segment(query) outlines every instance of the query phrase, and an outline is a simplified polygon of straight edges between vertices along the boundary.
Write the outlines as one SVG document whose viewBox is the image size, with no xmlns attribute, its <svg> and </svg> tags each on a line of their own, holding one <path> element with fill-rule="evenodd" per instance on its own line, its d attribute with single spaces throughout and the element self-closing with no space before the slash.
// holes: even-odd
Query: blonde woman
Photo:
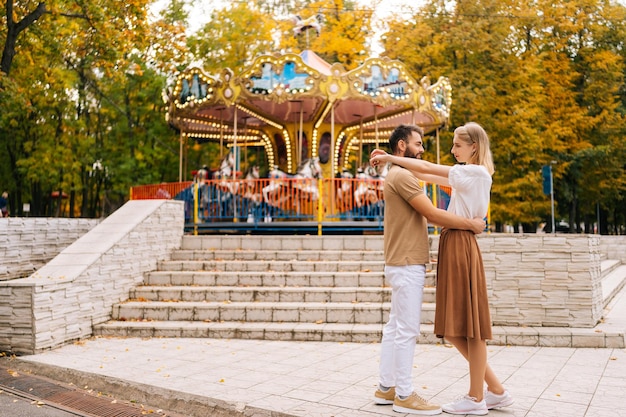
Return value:
<svg viewBox="0 0 626 417">
<path fill-rule="evenodd" d="M 492 338 L 491 324 L 485 275 L 482 257 L 475 235 L 472 231 L 444 228 L 439 239 L 435 321 L 434 332 L 438 337 L 446 338 L 469 362 L 470 385 L 468 393 L 451 403 L 442 406 L 443 411 L 452 414 L 486 415 L 489 409 L 506 407 L 513 403 L 512 397 L 505 389 L 487 362 L 486 340 Z M 451 152 L 459 164 L 451 166 L 440 165 L 417 159 L 399 158 L 379 150 L 372 151 L 370 162 L 375 165 L 388 162 L 402 166 L 424 181 L 453 187 L 448 211 L 466 218 L 484 217 L 488 209 L 494 167 L 488 136 L 482 127 L 476 123 L 471 122 L 455 129 Z M 486 381 L 487 389 L 483 388 Z"/>
</svg>

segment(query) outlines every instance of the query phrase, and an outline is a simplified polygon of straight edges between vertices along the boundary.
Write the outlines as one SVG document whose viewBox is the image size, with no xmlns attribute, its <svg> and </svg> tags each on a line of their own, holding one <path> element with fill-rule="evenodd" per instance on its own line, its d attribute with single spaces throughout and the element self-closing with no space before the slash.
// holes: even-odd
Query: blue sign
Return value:
<svg viewBox="0 0 626 417">
<path fill-rule="evenodd" d="M 551 181 L 552 173 L 551 166 L 549 165 L 544 165 L 542 168 L 543 189 L 543 193 L 546 195 L 551 195 L 552 191 L 552 179 Z"/>
</svg>

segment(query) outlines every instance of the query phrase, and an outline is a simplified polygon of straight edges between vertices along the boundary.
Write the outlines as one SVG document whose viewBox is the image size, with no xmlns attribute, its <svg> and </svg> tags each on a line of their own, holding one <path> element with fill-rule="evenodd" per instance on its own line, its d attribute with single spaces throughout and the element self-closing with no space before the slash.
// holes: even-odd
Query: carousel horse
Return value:
<svg viewBox="0 0 626 417">
<path fill-rule="evenodd" d="M 240 173 L 235 172 L 235 157 L 233 152 L 231 151 L 223 158 L 218 169 L 213 174 L 212 178 L 220 181 L 216 184 L 219 190 L 229 193 L 237 193 L 239 190 L 239 185 L 238 181 L 234 181 L 233 174 L 239 175 Z"/>
<path fill-rule="evenodd" d="M 371 166 L 368 162 L 357 170 L 356 178 L 359 180 L 355 191 L 354 192 L 354 197 L 356 205 L 359 208 L 372 204 L 376 204 L 380 200 L 379 195 L 379 191 L 382 191 L 382 184 L 378 184 L 381 177 L 375 167 Z"/>
<path fill-rule="evenodd" d="M 224 157 L 220 163 L 220 168 L 213 173 L 213 179 L 233 179 L 233 173 L 235 165 L 235 157 L 233 152 L 231 151 Z"/>
<path fill-rule="evenodd" d="M 258 165 L 254 165 L 249 167 L 246 171 L 244 175 L 244 179 L 247 180 L 255 180 L 260 178 L 259 170 L 259 166 Z"/>
<path fill-rule="evenodd" d="M 260 206 L 262 199 L 259 189 L 260 186 L 258 181 L 260 177 L 258 165 L 251 165 L 246 170 L 242 181 L 237 181 L 241 184 L 238 189 L 238 194 L 241 198 L 239 200 L 239 209 L 242 214 L 247 216 L 247 222 L 251 223 L 255 222 L 255 218 L 259 215 Z"/>
<path fill-rule="evenodd" d="M 319 192 L 318 191 L 317 181 L 311 181 L 314 179 L 320 179 L 322 170 L 318 157 L 314 158 L 310 158 L 304 161 L 300 166 L 294 178 L 305 181 L 293 181 L 293 187 L 303 192 L 309 193 L 313 194 L 311 200 L 317 200 Z"/>
<path fill-rule="evenodd" d="M 209 168 L 205 165 L 203 165 L 202 168 L 197 171 L 194 175 L 194 182 L 202 183 L 209 179 L 210 173 Z"/>
<path fill-rule="evenodd" d="M 256 180 L 260 179 L 259 165 L 251 165 L 245 172 L 243 185 L 244 185 L 243 197 L 248 198 L 257 203 L 262 200 L 261 193 L 257 192 L 259 182 Z"/>
<path fill-rule="evenodd" d="M 269 180 L 269 184 L 262 188 L 263 200 L 269 204 L 275 203 L 276 198 L 276 194 L 281 188 L 284 184 L 284 179 L 288 178 L 288 174 L 282 171 L 275 165 L 269 172 L 268 176 Z"/>
<path fill-rule="evenodd" d="M 209 217 L 209 212 L 216 212 L 219 217 L 227 217 L 232 214 L 234 196 L 239 192 L 240 188 L 239 181 L 234 181 L 232 175 L 236 173 L 235 168 L 235 157 L 233 152 L 231 151 L 222 159 L 218 169 L 211 174 L 212 181 L 201 187 L 201 192 L 200 203 L 204 213 Z"/>
<path fill-rule="evenodd" d="M 379 166 L 378 168 L 377 166 L 378 178 L 382 179 L 384 180 L 388 173 L 391 166 L 391 163 L 387 163 L 382 166 L 382 170 Z M 380 170 L 380 172 L 378 172 L 379 168 Z"/>
<path fill-rule="evenodd" d="M 310 29 L 315 29 L 317 36 L 319 36 L 321 32 L 321 24 L 323 20 L 323 15 L 320 13 L 317 14 L 309 17 L 310 18 L 303 19 L 298 15 L 294 15 L 289 18 L 295 26 L 293 27 L 294 38 Z"/>
<path fill-rule="evenodd" d="M 301 201 L 314 201 L 318 199 L 319 194 L 316 180 L 320 178 L 322 170 L 319 162 L 319 158 L 309 158 L 301 164 L 296 174 L 288 174 L 275 167 L 270 171 L 268 176 L 270 180 L 268 185 L 262 189 L 263 199 L 269 205 L 282 208 L 286 207 L 292 198 L 296 200 L 296 205 L 299 206 Z"/>
<path fill-rule="evenodd" d="M 352 208 L 351 205 L 352 187 L 353 189 L 354 176 L 349 170 L 345 169 L 341 172 L 336 194 L 338 203 L 341 208 L 340 211 L 348 211 Z"/>
</svg>

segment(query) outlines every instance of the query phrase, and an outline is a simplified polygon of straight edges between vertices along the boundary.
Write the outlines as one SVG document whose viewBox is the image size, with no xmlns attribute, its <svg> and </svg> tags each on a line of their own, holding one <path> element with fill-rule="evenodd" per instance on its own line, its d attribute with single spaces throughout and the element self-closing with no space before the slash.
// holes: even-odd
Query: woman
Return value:
<svg viewBox="0 0 626 417">
<path fill-rule="evenodd" d="M 468 394 L 451 403 L 442 406 L 443 411 L 452 414 L 486 415 L 490 409 L 509 406 L 514 402 L 488 364 L 486 340 L 492 338 L 491 324 L 484 268 L 481 253 L 474 234 L 467 230 L 443 229 L 439 241 L 435 321 L 434 332 L 438 337 L 446 338 L 469 362 L 470 386 Z M 455 130 L 451 152 L 460 164 L 452 166 L 440 165 L 417 159 L 395 157 L 377 149 L 372 152 L 370 162 L 375 165 L 388 162 L 402 166 L 424 181 L 453 187 L 448 211 L 469 218 L 485 216 L 488 209 L 494 167 L 487 134 L 479 124 L 471 122 Z M 486 381 L 487 389 L 483 389 Z"/>
</svg>

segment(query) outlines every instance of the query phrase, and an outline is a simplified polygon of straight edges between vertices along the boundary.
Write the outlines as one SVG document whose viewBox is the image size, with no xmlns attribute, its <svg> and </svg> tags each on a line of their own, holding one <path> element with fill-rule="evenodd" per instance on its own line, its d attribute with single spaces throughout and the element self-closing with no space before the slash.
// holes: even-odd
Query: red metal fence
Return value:
<svg viewBox="0 0 626 417">
<path fill-rule="evenodd" d="M 283 222 L 287 221 L 338 222 L 345 221 L 376 222 L 381 229 L 384 215 L 383 179 L 304 179 L 300 178 L 276 179 L 262 179 L 225 179 L 205 180 L 198 182 L 166 183 L 132 187 L 131 192 L 131 199 L 177 199 L 185 202 L 185 215 L 187 224 L 207 224 L 219 222 L 257 223 Z M 434 204 L 441 208 L 445 208 L 449 200 L 449 188 L 428 186 L 427 190 Z"/>
</svg>

